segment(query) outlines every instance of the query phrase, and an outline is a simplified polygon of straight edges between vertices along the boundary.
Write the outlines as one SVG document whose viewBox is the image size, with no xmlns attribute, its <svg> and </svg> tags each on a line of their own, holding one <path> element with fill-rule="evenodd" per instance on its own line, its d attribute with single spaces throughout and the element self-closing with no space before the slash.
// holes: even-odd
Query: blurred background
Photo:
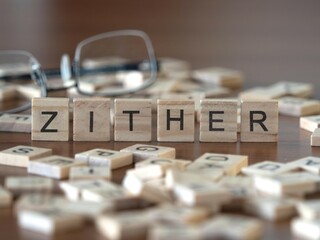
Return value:
<svg viewBox="0 0 320 240">
<path fill-rule="evenodd" d="M 31 52 L 42 64 L 44 68 L 51 68 L 59 66 L 60 58 L 63 53 L 68 53 L 73 57 L 75 48 L 78 42 L 92 35 L 112 30 L 136 28 L 147 32 L 152 39 L 157 56 L 178 58 L 189 61 L 194 68 L 213 66 L 220 66 L 243 71 L 246 77 L 246 85 L 267 85 L 280 81 L 316 82 L 320 77 L 320 1 L 314 0 L 285 0 L 253 1 L 212 0 L 136 1 L 129 0 L 107 1 L 90 1 L 80 0 L 76 1 L 56 0 L 0 0 L 0 50 L 25 50 Z"/>
</svg>

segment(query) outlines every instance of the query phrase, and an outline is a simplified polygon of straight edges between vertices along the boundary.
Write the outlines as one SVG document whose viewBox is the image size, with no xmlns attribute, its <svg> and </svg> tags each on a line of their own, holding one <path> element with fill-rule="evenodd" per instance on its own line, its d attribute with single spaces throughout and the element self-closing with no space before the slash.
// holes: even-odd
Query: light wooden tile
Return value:
<svg viewBox="0 0 320 240">
<path fill-rule="evenodd" d="M 148 214 L 151 220 L 152 221 L 158 223 L 164 222 L 168 223 L 173 224 L 176 226 L 182 224 L 180 225 L 186 224 L 190 226 L 190 224 L 197 224 L 201 223 L 207 219 L 209 215 L 209 213 L 206 208 L 196 207 L 189 207 L 178 205 L 164 204 L 162 204 L 158 206 L 149 210 Z"/>
<path fill-rule="evenodd" d="M 194 126 L 195 122 L 194 113 L 195 109 L 193 100 L 163 100 L 159 99 L 157 103 L 158 104 L 157 121 L 157 140 L 161 142 L 165 141 L 170 142 L 194 142 Z"/>
<path fill-rule="evenodd" d="M 86 167 L 71 167 L 69 176 L 70 180 L 87 179 L 104 179 L 108 180 L 111 179 L 111 169 L 108 167 L 90 167 L 84 166 Z"/>
<path fill-rule="evenodd" d="M 184 60 L 167 57 L 161 57 L 163 58 L 159 58 L 160 68 L 159 67 L 160 71 L 159 74 L 163 76 L 165 76 L 169 75 L 173 72 L 187 71 L 191 69 L 191 64 L 188 62 Z"/>
<path fill-rule="evenodd" d="M 166 191 L 164 182 L 162 178 L 164 175 L 164 171 L 160 165 L 151 165 L 143 167 L 132 170 L 128 170 L 124 179 L 122 183 L 124 188 L 133 195 L 141 197 L 150 201 L 159 203 L 169 201 L 171 201 L 171 198 L 167 191 Z"/>
<path fill-rule="evenodd" d="M 114 129 L 114 141 L 134 141 L 138 142 L 143 141 L 151 141 L 152 128 L 151 124 L 152 116 L 152 103 L 151 99 L 115 99 L 115 114 L 114 118 L 115 122 Z"/>
<path fill-rule="evenodd" d="M 67 202 L 67 203 L 60 206 L 60 210 L 61 209 L 65 212 L 73 214 L 76 214 L 86 218 L 90 220 L 94 220 L 97 216 L 113 211 L 113 206 L 111 203 L 107 202 L 103 202 L 97 203 L 99 202 L 81 201 L 77 201 L 75 202 Z"/>
<path fill-rule="evenodd" d="M 162 177 L 161 179 L 157 179 L 146 181 L 140 196 L 144 199 L 155 203 L 173 203 L 175 200 L 170 190 L 166 187 L 165 181 Z"/>
<path fill-rule="evenodd" d="M 150 158 L 136 163 L 135 165 L 135 169 L 136 168 L 144 167 L 150 165 L 159 165 L 165 170 L 172 168 L 173 169 L 181 170 L 185 170 L 186 168 L 192 161 L 188 160 L 175 159 L 165 158 Z"/>
<path fill-rule="evenodd" d="M 120 152 L 128 152 L 133 154 L 134 163 L 144 160 L 157 157 L 158 158 L 171 158 L 175 159 L 176 152 L 175 148 L 159 146 L 151 145 L 136 144 L 120 150 Z"/>
<path fill-rule="evenodd" d="M 306 172 L 295 172 L 293 173 L 289 173 L 273 176 L 264 176 L 258 175 L 254 176 L 254 187 L 259 191 L 273 196 L 280 197 L 288 195 L 295 196 L 302 196 L 308 193 L 314 193 L 319 191 L 320 177 L 310 173 Z"/>
<path fill-rule="evenodd" d="M 224 171 L 226 175 L 233 176 L 237 175 L 241 170 L 243 168 L 248 166 L 248 156 L 242 155 L 221 154 L 219 153 L 206 153 L 196 159 L 194 163 L 203 162 L 210 164 L 212 164 L 212 168 L 215 168 L 220 169 Z"/>
<path fill-rule="evenodd" d="M 277 175 L 289 172 L 297 168 L 295 166 L 291 166 L 283 163 L 277 162 L 267 161 L 263 161 L 257 163 L 241 169 L 241 172 L 246 175 L 252 176 L 253 175 L 257 175 L 270 176 Z"/>
<path fill-rule="evenodd" d="M 106 149 L 102 149 L 96 148 L 98 149 L 94 149 L 87 151 L 75 154 L 75 160 L 87 163 L 88 166 L 93 167 L 108 167 L 113 170 L 116 169 L 126 166 L 131 165 L 133 162 L 133 154 L 130 152 L 122 152 L 111 150 Z"/>
<path fill-rule="evenodd" d="M 313 173 L 317 175 L 320 175 L 320 158 L 318 157 L 309 156 L 304 158 L 303 158 L 287 163 L 287 166 L 290 166 L 300 168 L 306 171 Z"/>
<path fill-rule="evenodd" d="M 230 201 L 231 197 L 230 193 L 225 189 L 217 185 L 218 184 L 203 181 L 195 180 L 196 181 L 191 181 L 184 183 L 183 182 L 174 184 L 173 191 L 175 196 L 179 201 L 187 206 L 192 206 L 209 207 L 213 205 L 220 205 L 224 203 Z"/>
<path fill-rule="evenodd" d="M 206 83 L 225 87 L 232 88 L 238 88 L 242 86 L 244 79 L 243 73 L 239 71 L 224 68 L 218 67 L 209 67 L 207 68 L 199 69 L 193 71 L 192 77 L 197 80 Z"/>
<path fill-rule="evenodd" d="M 14 98 L 18 96 L 17 95 L 16 86 L 8 84 L 1 82 L 0 83 L 0 100 L 3 101 L 9 100 Z"/>
<path fill-rule="evenodd" d="M 225 173 L 224 170 L 224 166 L 217 164 L 204 161 L 200 161 L 198 162 L 194 162 L 187 166 L 186 171 L 186 172 L 196 174 L 211 180 L 212 181 L 216 182 L 217 181 L 223 177 Z"/>
<path fill-rule="evenodd" d="M 88 93 L 93 93 L 99 91 L 104 88 L 107 87 L 112 86 L 116 81 L 116 76 L 115 74 L 111 74 L 107 73 L 109 74 L 98 75 L 96 74 L 93 76 L 86 76 L 82 78 L 80 83 L 79 86 L 82 91 Z"/>
<path fill-rule="evenodd" d="M 64 211 L 57 208 L 53 208 L 51 209 L 47 209 L 34 211 L 30 210 L 22 210 L 18 212 L 18 224 L 21 228 L 48 235 L 52 235 L 58 233 L 65 232 L 82 228 L 84 224 L 84 218 L 76 214 L 72 214 Z"/>
<path fill-rule="evenodd" d="M 58 209 L 68 213 L 75 214 L 91 219 L 105 212 L 109 211 L 114 207 L 110 203 L 104 202 L 99 203 L 97 202 L 79 201 L 73 202 L 75 201 L 70 201 L 63 197 L 59 195 L 43 194 L 27 194 L 19 198 L 15 205 L 15 211 L 17 212 L 23 210 L 30 210 L 35 211 L 39 210 Z"/>
<path fill-rule="evenodd" d="M 148 235 L 148 239 L 151 240 L 166 240 L 170 239 L 181 240 L 196 240 L 203 239 L 202 236 L 200 229 L 194 226 L 177 226 L 165 224 L 157 224 L 150 229 Z"/>
<path fill-rule="evenodd" d="M 145 180 L 141 179 L 134 175 L 126 175 L 126 176 L 123 181 L 123 185 L 124 187 L 131 195 L 139 197 L 153 203 L 160 203 L 173 202 L 173 197 L 169 191 L 166 187 L 166 186 L 163 179 L 155 178 L 157 179 Z"/>
<path fill-rule="evenodd" d="M 93 180 L 84 180 L 70 181 L 66 181 L 60 182 L 59 186 L 65 194 L 68 199 L 72 201 L 77 201 L 83 198 L 82 197 L 83 190 L 104 189 L 117 189 L 117 186 L 114 184 L 105 180 L 99 179 L 95 179 Z"/>
<path fill-rule="evenodd" d="M 278 105 L 277 101 L 242 101 L 241 114 L 241 142 L 278 142 Z"/>
<path fill-rule="evenodd" d="M 37 98 L 42 96 L 41 88 L 33 83 L 30 84 L 24 84 L 17 86 L 17 88 L 16 89 L 18 94 L 26 98 L 32 99 L 30 98 Z"/>
<path fill-rule="evenodd" d="M 251 217 L 232 214 L 225 214 L 213 218 L 204 224 L 202 231 L 204 235 L 204 239 L 237 239 L 248 240 L 261 239 L 263 232 L 263 223 L 259 220 Z M 234 226 L 231 229 L 230 226 Z"/>
<path fill-rule="evenodd" d="M 73 111 L 73 141 L 110 141 L 110 106 L 111 104 L 110 99 L 102 98 L 75 98 L 73 101 L 74 106 Z"/>
<path fill-rule="evenodd" d="M 235 100 L 222 100 L 205 99 L 201 100 L 200 121 L 200 142 L 237 142 L 237 108 L 238 102 Z"/>
<path fill-rule="evenodd" d="M 250 89 L 249 89 L 239 93 L 239 98 L 242 100 L 261 100 L 266 100 L 277 99 L 285 95 L 285 91 L 281 90 L 283 89 L 279 89 L 273 90 L 275 89 L 270 89 L 267 87 L 255 87 Z"/>
<path fill-rule="evenodd" d="M 269 90 L 272 91 L 276 91 L 285 93 L 282 95 L 287 96 L 292 96 L 304 98 L 311 97 L 314 91 L 314 87 L 313 84 L 306 83 L 302 82 L 292 82 L 282 81 L 269 86 Z"/>
<path fill-rule="evenodd" d="M 296 215 L 296 201 L 288 199 L 284 199 L 272 197 L 250 196 L 252 197 L 248 198 L 245 204 L 244 211 L 249 214 L 269 220 L 274 221 L 290 220 L 292 217 Z"/>
<path fill-rule="evenodd" d="M 198 172 L 188 171 L 179 171 L 175 169 L 169 169 L 166 171 L 165 178 L 165 183 L 167 188 L 171 190 L 173 190 L 174 186 L 177 184 L 183 183 L 184 184 L 196 182 L 196 181 L 209 183 L 213 183 L 212 180 L 212 176 L 209 177 L 204 174 L 199 174 Z"/>
<path fill-rule="evenodd" d="M 32 132 L 31 136 L 32 140 L 49 141 L 69 141 L 69 98 L 32 98 Z"/>
<path fill-rule="evenodd" d="M 109 182 L 108 185 L 103 187 L 87 188 L 81 190 L 82 199 L 86 201 L 102 204 L 101 203 L 109 204 L 110 208 L 115 211 L 119 211 L 137 209 L 141 208 L 141 206 L 146 206 L 146 202 L 142 200 L 142 199 L 131 194 L 119 185 Z"/>
<path fill-rule="evenodd" d="M 54 184 L 52 180 L 53 179 L 42 178 L 44 177 L 28 176 L 9 176 L 11 177 L 6 177 L 4 185 L 6 189 L 10 190 L 11 192 L 19 194 L 19 193 L 32 192 L 48 192 L 52 190 L 53 190 Z"/>
<path fill-rule="evenodd" d="M 318 100 L 313 100 L 294 97 L 285 97 L 279 99 L 279 112 L 284 115 L 295 116 L 303 116 L 319 114 L 320 112 L 320 101 Z"/>
<path fill-rule="evenodd" d="M 223 210 L 232 211 L 242 211 L 248 199 L 255 195 L 255 190 L 253 187 L 253 181 L 252 177 L 244 176 L 224 176 L 218 183 L 219 186 L 221 186 L 225 188 L 230 192 L 231 196 L 231 201 L 223 205 Z"/>
<path fill-rule="evenodd" d="M 307 200 L 298 202 L 297 205 L 297 209 L 300 216 L 301 217 L 304 219 L 308 220 L 312 220 L 319 219 L 320 217 L 320 200 L 318 199 L 314 199 L 310 200 Z"/>
<path fill-rule="evenodd" d="M 47 148 L 42 148 L 27 146 L 20 145 L 1 151 L 0 154 L 0 164 L 19 167 L 28 167 L 30 161 L 35 159 L 44 157 L 49 156 L 52 154 L 52 150 Z"/>
<path fill-rule="evenodd" d="M 0 208 L 2 208 L 7 207 L 11 205 L 12 199 L 13 198 L 11 193 L 5 189 L 1 187 L 0 188 Z"/>
<path fill-rule="evenodd" d="M 14 209 L 16 213 L 17 212 L 21 210 L 39 210 L 46 209 L 59 208 L 63 206 L 69 202 L 67 199 L 59 195 L 48 194 L 44 193 L 29 193 L 21 196 L 15 203 Z"/>
<path fill-rule="evenodd" d="M 7 132 L 19 132 L 30 133 L 31 131 L 31 115 L 13 114 L 4 114 L 0 116 L 0 131 Z"/>
<path fill-rule="evenodd" d="M 314 132 L 316 130 L 314 129 L 320 128 L 320 115 L 312 115 L 314 116 L 302 117 L 300 119 L 300 128 L 301 128 L 310 132 Z"/>
<path fill-rule="evenodd" d="M 140 211 L 130 211 L 116 214 L 103 215 L 97 218 L 96 223 L 97 228 L 100 233 L 105 237 L 110 240 L 123 239 L 146 239 L 149 222 L 144 213 Z"/>
<path fill-rule="evenodd" d="M 316 128 L 318 129 L 315 129 L 311 136 L 311 146 L 320 146 L 320 128 Z"/>
<path fill-rule="evenodd" d="M 318 219 L 311 220 L 300 218 L 294 218 L 291 222 L 291 226 L 290 226 L 293 236 L 297 237 L 300 239 L 308 239 L 313 240 L 320 239 L 320 220 Z"/>
<path fill-rule="evenodd" d="M 180 79 L 170 78 L 162 78 L 164 79 L 158 78 L 156 82 L 150 87 L 145 90 L 144 92 L 149 95 L 152 96 L 158 96 L 164 93 L 176 92 L 179 87 L 180 83 Z"/>
<path fill-rule="evenodd" d="M 35 160 L 29 163 L 28 169 L 28 173 L 35 174 L 43 176 L 48 177 L 59 179 L 64 179 L 69 177 L 70 168 L 74 166 L 78 166 L 85 165 L 84 163 L 75 161 L 73 158 L 64 157 L 62 156 L 54 155 L 52 156 L 51 156 Z"/>
</svg>

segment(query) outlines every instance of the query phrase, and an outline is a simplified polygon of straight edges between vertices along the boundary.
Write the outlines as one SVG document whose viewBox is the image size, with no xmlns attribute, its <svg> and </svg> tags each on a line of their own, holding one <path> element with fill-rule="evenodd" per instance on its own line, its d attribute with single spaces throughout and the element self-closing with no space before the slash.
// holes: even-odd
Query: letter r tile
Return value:
<svg viewBox="0 0 320 240">
<path fill-rule="evenodd" d="M 278 102 L 274 100 L 267 101 L 242 101 L 241 110 L 241 142 L 277 142 L 278 136 Z"/>
</svg>

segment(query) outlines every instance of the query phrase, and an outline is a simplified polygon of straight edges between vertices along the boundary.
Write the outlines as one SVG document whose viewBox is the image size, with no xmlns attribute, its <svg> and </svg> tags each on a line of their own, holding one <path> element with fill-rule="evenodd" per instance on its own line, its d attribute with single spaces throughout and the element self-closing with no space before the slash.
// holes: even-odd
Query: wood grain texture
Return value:
<svg viewBox="0 0 320 240">
<path fill-rule="evenodd" d="M 234 100 L 222 100 L 206 99 L 201 100 L 200 117 L 200 134 L 199 138 L 201 142 L 237 142 L 237 109 L 238 101 Z"/>
<path fill-rule="evenodd" d="M 147 142 L 151 141 L 151 132 L 152 114 L 152 103 L 151 99 L 115 99 L 114 129 L 114 141 L 124 141 Z"/>
<path fill-rule="evenodd" d="M 98 98 L 77 98 L 73 100 L 74 105 L 73 108 L 73 141 L 110 141 L 110 110 L 111 104 L 110 99 Z"/>
<path fill-rule="evenodd" d="M 157 120 L 157 137 L 158 141 L 163 142 L 194 142 L 194 132 L 195 118 L 194 114 L 195 110 L 195 105 L 193 100 L 166 100 L 158 99 Z"/>
<path fill-rule="evenodd" d="M 278 102 L 270 100 L 266 101 L 242 101 L 241 106 L 241 142 L 278 142 Z"/>
<path fill-rule="evenodd" d="M 69 98 L 32 98 L 32 140 L 49 141 L 69 141 Z"/>
</svg>

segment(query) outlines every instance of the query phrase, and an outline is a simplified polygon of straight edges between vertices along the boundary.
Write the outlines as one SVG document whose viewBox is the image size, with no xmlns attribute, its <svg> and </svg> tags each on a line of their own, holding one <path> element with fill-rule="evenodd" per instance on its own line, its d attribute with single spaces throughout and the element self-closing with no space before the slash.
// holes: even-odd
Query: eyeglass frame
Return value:
<svg viewBox="0 0 320 240">
<path fill-rule="evenodd" d="M 152 43 L 148 35 L 144 32 L 140 30 L 118 30 L 116 31 L 107 32 L 92 36 L 81 41 L 76 47 L 74 59 L 72 65 L 70 65 L 69 56 L 65 54 L 62 56 L 60 64 L 60 70 L 49 70 L 51 76 L 54 75 L 60 75 L 64 83 L 70 81 L 72 76 L 74 76 L 74 82 L 72 85 L 55 88 L 48 88 L 47 83 L 47 77 L 46 70 L 43 70 L 38 60 L 30 53 L 26 51 L 20 50 L 1 51 L 0 54 L 21 54 L 29 57 L 31 61 L 32 72 L 31 73 L 32 79 L 41 89 L 41 97 L 48 97 L 48 92 L 53 91 L 65 90 L 70 88 L 75 87 L 80 94 L 89 96 L 110 97 L 114 97 L 122 95 L 131 94 L 144 89 L 152 85 L 157 79 L 158 64 L 157 63 Z M 101 93 L 95 92 L 94 94 L 82 91 L 79 86 L 80 72 L 81 69 L 80 64 L 80 56 L 81 50 L 85 45 L 98 40 L 119 36 L 134 36 L 141 37 L 146 45 L 148 55 L 150 62 L 150 68 L 151 74 L 148 80 L 144 81 L 142 85 L 125 90 L 126 89 L 111 92 L 109 93 Z M 1 113 L 13 113 L 25 111 L 31 107 L 31 102 L 22 106 L 2 112 Z M 20 76 L 13 76 L 19 78 Z"/>
</svg>

